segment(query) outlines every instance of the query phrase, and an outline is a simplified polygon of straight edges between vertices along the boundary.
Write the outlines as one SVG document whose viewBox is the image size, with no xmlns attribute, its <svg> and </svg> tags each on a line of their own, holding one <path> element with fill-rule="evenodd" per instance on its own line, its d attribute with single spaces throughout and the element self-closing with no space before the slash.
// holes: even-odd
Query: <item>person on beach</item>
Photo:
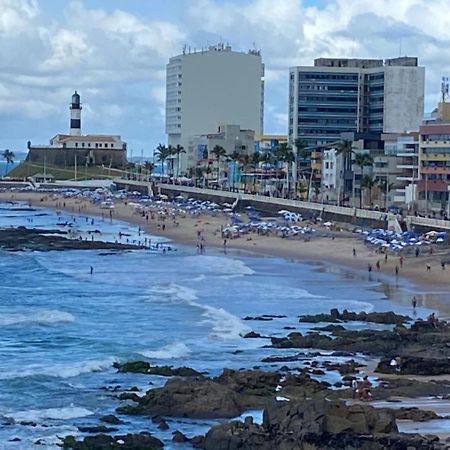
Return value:
<svg viewBox="0 0 450 450">
<path fill-rule="evenodd" d="M 395 275 L 398 276 L 399 274 L 399 267 L 397 266 L 395 266 Z"/>
<path fill-rule="evenodd" d="M 420 249 L 417 247 L 415 251 L 415 255 L 417 258 L 420 254 Z"/>
<path fill-rule="evenodd" d="M 411 303 L 412 303 L 413 308 L 414 312 L 416 310 L 417 302 L 417 298 L 414 296 L 412 299 Z"/>
<path fill-rule="evenodd" d="M 90 275 L 92 275 L 94 271 L 94 270 L 93 266 L 90 266 Z"/>
<path fill-rule="evenodd" d="M 385 253 L 384 262 L 387 263 L 388 259 L 388 255 L 389 254 Z"/>
<path fill-rule="evenodd" d="M 353 257 L 356 257 L 356 250 L 357 249 L 353 248 L 352 253 L 353 253 Z"/>
<path fill-rule="evenodd" d="M 441 263 L 442 270 L 445 270 L 445 263 L 443 260 Z"/>
<path fill-rule="evenodd" d="M 401 267 L 403 267 L 403 260 L 404 262 L 403 256 L 400 256 L 399 260 L 400 266 Z"/>
<path fill-rule="evenodd" d="M 358 382 L 358 386 L 355 392 L 358 399 L 362 401 L 366 401 L 371 399 L 372 395 L 370 391 L 370 388 L 372 384 L 369 379 L 367 375 L 365 375 L 362 381 Z"/>
<path fill-rule="evenodd" d="M 371 273 L 372 271 L 372 266 L 369 262 L 368 267 L 368 272 Z"/>
<path fill-rule="evenodd" d="M 380 262 L 381 261 L 377 260 L 376 265 L 377 271 L 380 271 Z"/>
<path fill-rule="evenodd" d="M 431 266 L 428 262 L 426 265 L 427 272 L 428 271 L 432 270 L 431 269 Z"/>
</svg>

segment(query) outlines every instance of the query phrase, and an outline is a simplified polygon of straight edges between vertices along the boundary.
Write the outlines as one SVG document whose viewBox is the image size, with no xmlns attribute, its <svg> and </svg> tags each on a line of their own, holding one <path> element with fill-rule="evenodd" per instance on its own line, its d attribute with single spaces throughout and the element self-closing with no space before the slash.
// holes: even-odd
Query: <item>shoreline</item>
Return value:
<svg viewBox="0 0 450 450">
<path fill-rule="evenodd" d="M 417 257 L 405 254 L 399 276 L 395 276 L 395 267 L 400 265 L 398 256 L 389 254 L 387 261 L 373 250 L 366 246 L 360 236 L 338 231 L 333 233 L 334 237 L 314 236 L 309 242 L 298 238 L 282 238 L 278 236 L 260 236 L 255 234 L 227 240 L 225 249 L 221 235 L 221 227 L 227 224 L 228 216 L 221 214 L 216 216 L 202 215 L 198 217 L 177 215 L 176 219 L 177 225 L 171 220 L 161 220 L 154 205 L 149 206 L 150 211 L 155 211 L 154 218 L 146 218 L 134 211 L 132 207 L 133 202 L 116 201 L 111 220 L 120 220 L 139 227 L 144 231 L 154 236 L 166 238 L 177 244 L 188 246 L 195 249 L 198 243 L 198 232 L 203 236 L 206 253 L 210 247 L 219 253 L 225 253 L 230 255 L 242 253 L 262 257 L 277 257 L 302 263 L 317 265 L 318 270 L 335 269 L 342 271 L 348 270 L 363 277 L 367 274 L 369 280 L 388 286 L 384 291 L 387 296 L 398 294 L 403 290 L 402 298 L 407 294 L 418 296 L 418 305 L 439 311 L 443 318 L 450 318 L 450 267 L 443 271 L 440 265 L 441 258 L 448 255 L 450 250 L 442 249 L 432 255 L 425 255 Z M 15 201 L 28 203 L 34 206 L 99 217 L 109 221 L 109 210 L 102 209 L 85 198 L 69 198 L 65 199 L 58 195 L 36 192 L 0 192 L 0 201 L 7 202 Z M 368 273 L 368 265 L 375 267 L 376 261 L 380 261 L 380 269 Z M 403 299 L 402 304 L 410 305 L 410 299 Z M 325 230 L 318 224 L 312 226 L 319 230 Z M 431 264 L 431 270 L 426 269 L 427 264 Z M 353 249 L 357 251 L 353 257 Z"/>
</svg>

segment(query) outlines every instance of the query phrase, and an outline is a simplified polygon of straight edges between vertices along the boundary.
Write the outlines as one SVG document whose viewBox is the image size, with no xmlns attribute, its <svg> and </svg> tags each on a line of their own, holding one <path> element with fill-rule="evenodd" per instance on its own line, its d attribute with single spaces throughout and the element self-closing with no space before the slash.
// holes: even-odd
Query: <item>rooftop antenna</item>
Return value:
<svg viewBox="0 0 450 450">
<path fill-rule="evenodd" d="M 449 94 L 449 78 L 447 77 L 442 77 L 441 88 L 442 99 L 442 103 L 445 103 L 445 101 Z"/>
</svg>

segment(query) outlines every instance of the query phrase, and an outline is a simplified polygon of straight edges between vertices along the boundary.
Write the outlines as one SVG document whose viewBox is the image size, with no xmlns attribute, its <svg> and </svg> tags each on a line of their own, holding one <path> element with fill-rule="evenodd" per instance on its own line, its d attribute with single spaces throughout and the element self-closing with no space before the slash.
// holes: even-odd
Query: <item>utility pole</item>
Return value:
<svg viewBox="0 0 450 450">
<path fill-rule="evenodd" d="M 75 154 L 75 159 L 74 174 L 74 180 L 77 181 L 77 154 Z"/>
</svg>

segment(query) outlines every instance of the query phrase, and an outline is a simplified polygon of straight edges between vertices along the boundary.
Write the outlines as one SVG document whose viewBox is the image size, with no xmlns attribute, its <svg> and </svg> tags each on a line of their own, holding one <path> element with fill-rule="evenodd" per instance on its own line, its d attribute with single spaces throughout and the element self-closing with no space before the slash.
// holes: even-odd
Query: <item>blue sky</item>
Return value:
<svg viewBox="0 0 450 450">
<path fill-rule="evenodd" d="M 286 133 L 288 67 L 299 64 L 311 64 L 315 57 L 394 57 L 399 55 L 400 39 L 403 54 L 417 56 L 426 69 L 426 110 L 431 110 L 438 100 L 440 77 L 450 73 L 450 16 L 439 12 L 448 9 L 450 0 L 376 0 L 164 0 L 0 0 L 0 149 L 23 150 L 28 139 L 35 143 L 46 143 L 54 134 L 68 131 L 68 103 L 75 88 L 81 93 L 83 104 L 83 132 L 121 134 L 135 154 L 150 154 L 159 142 L 164 142 L 164 71 L 168 58 L 181 51 L 183 44 L 199 47 L 222 40 L 230 42 L 234 49 L 246 51 L 255 43 L 261 50 L 266 67 L 265 131 L 269 133 Z"/>
</svg>

